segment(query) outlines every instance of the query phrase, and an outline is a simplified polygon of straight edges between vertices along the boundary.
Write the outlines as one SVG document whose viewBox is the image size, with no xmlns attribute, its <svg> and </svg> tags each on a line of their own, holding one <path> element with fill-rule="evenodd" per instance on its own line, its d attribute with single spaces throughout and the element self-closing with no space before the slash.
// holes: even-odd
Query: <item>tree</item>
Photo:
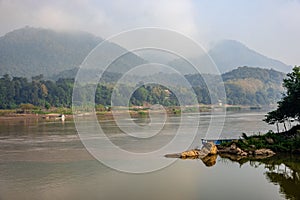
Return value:
<svg viewBox="0 0 300 200">
<path fill-rule="evenodd" d="M 270 124 L 274 124 L 283 123 L 285 127 L 285 122 L 291 120 L 289 119 L 293 119 L 299 121 L 300 117 L 300 66 L 295 66 L 292 72 L 287 74 L 287 78 L 283 80 L 283 87 L 286 88 L 286 95 L 278 102 L 278 106 L 276 110 L 269 112 L 264 120 L 265 121 Z"/>
<path fill-rule="evenodd" d="M 21 104 L 20 107 L 24 113 L 28 113 L 27 112 L 34 109 L 35 107 L 35 106 L 29 103 L 25 104 Z"/>
</svg>

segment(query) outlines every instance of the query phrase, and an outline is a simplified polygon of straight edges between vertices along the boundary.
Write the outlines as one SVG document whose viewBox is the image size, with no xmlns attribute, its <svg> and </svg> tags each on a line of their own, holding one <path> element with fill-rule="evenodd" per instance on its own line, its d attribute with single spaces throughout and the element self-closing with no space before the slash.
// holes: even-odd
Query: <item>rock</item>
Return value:
<svg viewBox="0 0 300 200">
<path fill-rule="evenodd" d="M 204 143 L 203 146 L 200 151 L 203 152 L 207 153 L 209 155 L 216 155 L 218 153 L 218 149 L 216 145 L 214 143 L 210 142 L 206 143 Z"/>
<path fill-rule="evenodd" d="M 239 148 L 237 146 L 236 150 L 236 154 L 240 155 L 242 155 L 240 154 L 244 152 Z"/>
<path fill-rule="evenodd" d="M 275 154 L 272 150 L 268 149 L 259 149 L 254 151 L 254 155 L 274 155 Z"/>
<path fill-rule="evenodd" d="M 244 151 L 239 155 L 244 156 L 248 156 L 248 153 Z"/>
<path fill-rule="evenodd" d="M 201 159 L 204 164 L 208 167 L 210 167 L 216 164 L 217 155 L 209 155 Z"/>
<path fill-rule="evenodd" d="M 232 143 L 230 147 L 220 147 L 218 150 L 220 154 L 226 154 L 235 155 L 239 157 L 243 157 L 248 156 L 248 153 L 241 149 L 242 148 L 236 147 L 238 146 L 234 143 Z"/>
<path fill-rule="evenodd" d="M 244 151 L 238 147 L 237 147 L 235 151 L 236 153 L 235 154 L 242 156 L 247 156 L 248 154 L 248 153 Z"/>
<path fill-rule="evenodd" d="M 182 159 L 187 158 L 198 158 L 200 153 L 199 150 L 191 150 L 183 152 L 182 152 L 180 156 L 180 158 L 184 158 Z"/>
<path fill-rule="evenodd" d="M 274 144 L 274 140 L 271 138 L 266 138 L 267 143 L 270 144 Z"/>
<path fill-rule="evenodd" d="M 235 150 L 237 147 L 235 143 L 233 143 L 232 145 L 231 143 L 230 150 Z"/>
<path fill-rule="evenodd" d="M 216 155 L 218 152 L 218 150 L 215 144 L 211 142 L 207 142 L 209 143 L 204 143 L 202 148 L 199 150 L 200 149 L 195 149 L 187 151 L 185 151 L 180 154 L 179 155 L 179 158 L 186 159 L 186 158 L 190 158 L 194 159 L 197 158 L 201 158 L 201 159 L 209 155 Z M 169 154 L 164 156 L 168 157 L 172 157 L 176 158 L 178 155 L 178 154 Z"/>
</svg>

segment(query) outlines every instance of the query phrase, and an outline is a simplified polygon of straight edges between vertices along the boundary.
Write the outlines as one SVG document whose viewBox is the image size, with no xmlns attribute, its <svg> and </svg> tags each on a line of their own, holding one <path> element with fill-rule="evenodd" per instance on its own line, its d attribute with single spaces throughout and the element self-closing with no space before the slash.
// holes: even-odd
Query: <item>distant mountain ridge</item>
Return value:
<svg viewBox="0 0 300 200">
<path fill-rule="evenodd" d="M 8 33 L 0 38 L 0 76 L 7 74 L 14 76 L 20 76 L 29 78 L 41 74 L 45 77 L 53 77 L 65 71 L 72 70 L 79 67 L 79 66 L 91 50 L 95 48 L 104 39 L 85 32 L 60 32 L 52 30 L 40 28 L 25 27 Z M 279 61 L 268 58 L 248 48 L 244 45 L 237 41 L 231 40 L 225 40 L 216 44 L 208 53 L 216 64 L 221 73 L 227 72 L 242 66 L 248 66 L 266 68 L 271 68 L 285 73 L 290 71 L 291 67 Z M 146 63 L 147 57 L 155 57 L 155 53 L 151 52 L 147 52 L 139 56 L 130 52 L 112 64 L 110 71 L 121 73 L 135 66 Z M 174 60 L 168 63 L 166 59 L 174 59 L 171 57 L 165 57 L 159 54 L 156 60 L 163 61 L 184 74 L 192 74 L 196 72 L 190 64 L 181 60 Z M 107 48 L 112 52 L 124 51 L 125 49 L 114 43 L 108 43 Z M 198 58 L 190 58 L 205 67 L 209 66 L 207 56 L 204 60 L 200 55 Z M 151 73 L 151 69 L 147 69 L 145 73 Z M 103 55 L 104 60 L 107 56 Z"/>
<path fill-rule="evenodd" d="M 30 77 L 42 74 L 46 77 L 48 77 L 66 70 L 70 70 L 80 66 L 85 58 L 103 39 L 95 36 L 89 33 L 77 31 L 78 32 L 59 32 L 47 29 L 26 27 L 8 33 L 0 38 L 0 76 L 7 74 L 14 76 Z M 118 66 L 126 66 L 127 68 L 133 65 L 143 64 L 145 61 L 136 55 L 129 52 L 127 55 L 113 63 L 112 70 L 118 71 Z M 107 48 L 112 52 L 124 51 L 124 49 L 118 45 L 113 43 L 108 43 Z"/>
<path fill-rule="evenodd" d="M 291 71 L 292 67 L 287 65 L 280 61 L 273 59 L 267 57 L 255 51 L 250 49 L 246 46 L 238 41 L 232 40 L 222 40 L 215 45 L 208 53 L 212 58 L 218 67 L 221 72 L 226 72 L 232 70 L 237 67 L 246 66 L 258 67 L 263 68 L 270 68 L 286 73 Z"/>
<path fill-rule="evenodd" d="M 0 75 L 7 74 L 14 76 L 22 76 L 29 77 L 40 74 L 48 75 L 79 66 L 82 61 L 85 57 L 102 39 L 87 33 L 81 32 L 57 32 L 52 30 L 26 27 L 25 28 L 19 29 L 6 34 L 0 40 Z"/>
<path fill-rule="evenodd" d="M 292 67 L 287 65 L 280 61 L 273 59 L 267 57 L 255 51 L 250 49 L 246 46 L 238 41 L 232 40 L 222 40 L 217 43 L 208 51 L 207 55 L 203 55 L 196 57 L 188 58 L 192 61 L 204 69 L 209 67 L 213 67 L 213 61 L 216 66 L 218 70 L 222 73 L 228 72 L 238 67 L 248 66 L 269 69 L 273 69 L 282 72 L 287 73 L 291 71 Z M 191 64 L 181 59 L 176 59 L 169 62 L 168 64 L 179 70 L 185 69 L 186 74 L 192 74 L 196 72 Z"/>
</svg>

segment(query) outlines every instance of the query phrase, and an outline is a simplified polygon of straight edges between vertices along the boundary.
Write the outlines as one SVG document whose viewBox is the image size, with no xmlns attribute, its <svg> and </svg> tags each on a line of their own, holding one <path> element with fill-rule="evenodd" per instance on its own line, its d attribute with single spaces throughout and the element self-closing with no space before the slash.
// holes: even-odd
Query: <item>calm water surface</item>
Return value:
<svg viewBox="0 0 300 200">
<path fill-rule="evenodd" d="M 85 149 L 79 139 L 73 121 L 64 122 L 27 119 L 1 119 L 0 124 L 0 199 L 101 199 L 105 200 L 124 199 L 170 199 L 174 200 L 191 199 L 291 199 L 300 199 L 300 178 L 300 157 L 280 156 L 261 161 L 245 161 L 235 162 L 218 157 L 215 166 L 208 167 L 200 160 L 178 160 L 170 166 L 152 173 L 140 174 L 129 174 L 112 170 L 93 158 Z M 105 120 L 101 122 L 103 129 L 112 142 L 126 150 L 136 152 L 144 152 L 153 151 L 172 139 L 180 122 L 179 117 L 169 117 L 158 139 L 144 142 L 133 140 L 123 134 L 112 120 Z M 261 121 L 265 113 L 253 112 L 240 112 L 238 113 L 228 113 L 222 135 L 227 138 L 238 137 L 243 132 L 250 134 L 267 131 L 276 128 L 268 125 Z M 209 114 L 202 114 L 200 120 L 199 132 L 193 145 L 200 145 L 199 141 L 205 134 L 210 118 Z M 136 123 L 146 123 L 147 119 L 135 119 Z M 188 135 L 190 126 L 185 126 Z M 165 159 L 162 154 L 157 160 Z M 192 120 L 194 115 L 187 116 Z M 103 152 L 108 150 L 103 147 Z"/>
</svg>

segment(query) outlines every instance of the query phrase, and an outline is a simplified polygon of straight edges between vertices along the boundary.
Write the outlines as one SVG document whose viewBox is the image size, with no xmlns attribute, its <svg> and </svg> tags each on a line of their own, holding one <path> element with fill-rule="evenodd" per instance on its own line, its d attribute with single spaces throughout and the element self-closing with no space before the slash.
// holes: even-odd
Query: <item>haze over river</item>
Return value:
<svg viewBox="0 0 300 200">
<path fill-rule="evenodd" d="M 79 138 L 73 121 L 48 121 L 40 119 L 2 118 L 0 122 L 0 200 L 13 199 L 101 199 L 105 200 L 124 199 L 156 199 L 161 200 L 225 199 L 300 199 L 300 157 L 279 156 L 263 161 L 234 162 L 223 158 L 218 157 L 215 166 L 208 167 L 200 160 L 177 160 L 169 166 L 150 173 L 134 174 L 121 172 L 107 167 L 88 153 Z M 154 140 L 133 139 L 122 133 L 113 120 L 101 120 L 101 127 L 111 141 L 122 149 L 133 152 L 147 152 L 156 150 L 171 140 L 180 124 L 184 129 L 188 135 L 190 128 L 188 124 L 181 124 L 179 116 L 172 116 L 167 119 L 161 132 Z M 238 138 L 243 131 L 249 135 L 263 133 L 271 129 L 275 131 L 275 127 L 266 124 L 262 120 L 266 112 L 242 111 L 244 112 L 228 112 L 221 136 L 223 138 Z M 196 138 L 190 147 L 201 146 L 200 139 L 204 137 L 211 117 L 209 113 L 202 113 L 200 117 L 200 123 Z M 154 163 L 171 159 L 162 155 L 150 161 Z M 143 118 L 129 119 L 139 124 L 147 123 L 147 119 Z M 105 146 L 100 146 L 99 149 L 107 153 L 109 158 L 109 149 Z M 187 113 L 184 117 L 192 120 L 195 116 Z M 122 161 L 132 162 L 123 156 Z M 150 164 L 145 161 L 145 165 Z"/>
</svg>

